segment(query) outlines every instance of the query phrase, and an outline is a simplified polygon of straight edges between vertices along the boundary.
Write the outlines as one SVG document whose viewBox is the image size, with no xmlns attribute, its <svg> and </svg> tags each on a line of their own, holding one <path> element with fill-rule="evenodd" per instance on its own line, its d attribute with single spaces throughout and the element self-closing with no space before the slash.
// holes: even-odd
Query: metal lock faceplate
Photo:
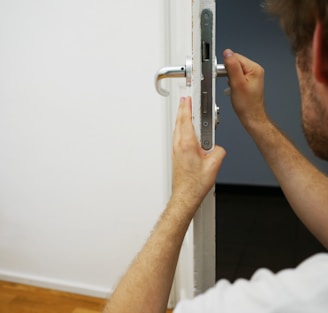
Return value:
<svg viewBox="0 0 328 313">
<path fill-rule="evenodd" d="M 212 26 L 213 28 L 213 15 L 212 11 L 208 9 L 204 9 L 201 14 L 201 45 L 202 69 L 201 92 L 201 145 L 204 150 L 208 150 L 212 148 L 213 144 L 213 75 L 213 62 L 214 62 L 212 50 L 213 48 L 213 41 L 212 37 L 213 33 Z"/>
</svg>

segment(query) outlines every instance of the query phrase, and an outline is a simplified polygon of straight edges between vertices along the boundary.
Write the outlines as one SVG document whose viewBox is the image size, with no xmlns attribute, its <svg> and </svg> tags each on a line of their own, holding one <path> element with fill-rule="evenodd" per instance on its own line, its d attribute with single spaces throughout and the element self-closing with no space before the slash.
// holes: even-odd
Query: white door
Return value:
<svg viewBox="0 0 328 313">
<path fill-rule="evenodd" d="M 166 0 L 124 1 L 60 0 L 0 0 L 0 226 L 0 279 L 25 283 L 102 297 L 108 296 L 145 241 L 166 204 L 169 187 L 166 176 L 170 170 L 167 165 L 168 149 L 166 139 L 170 132 L 167 128 L 165 99 L 157 95 L 153 83 L 154 73 L 164 63 L 166 22 Z"/>
<path fill-rule="evenodd" d="M 204 150 L 211 150 L 215 142 L 215 130 L 217 115 L 215 100 L 215 82 L 217 75 L 225 75 L 224 67 L 216 65 L 215 50 L 215 28 L 216 5 L 215 0 L 200 0 L 192 1 L 188 0 L 176 1 L 172 0 L 168 2 L 169 38 L 170 49 L 167 61 L 168 66 L 162 68 L 157 74 L 156 88 L 163 95 L 170 93 L 171 129 L 173 129 L 179 98 L 186 95 L 191 95 L 193 99 L 193 116 L 196 133 Z M 170 306 L 174 306 L 178 301 L 184 298 L 190 298 L 204 291 L 215 284 L 215 193 L 214 186 L 201 205 L 186 235 L 177 268 L 175 280 L 170 299 Z M 165 79 L 169 82 L 162 82 L 162 78 L 175 78 L 173 79 Z M 169 89 L 163 92 L 163 88 Z"/>
<path fill-rule="evenodd" d="M 145 241 L 167 201 L 171 184 L 167 176 L 170 171 L 170 140 L 179 96 L 188 93 L 194 97 L 194 105 L 198 105 L 200 74 L 193 74 L 192 89 L 185 91 L 185 79 L 167 80 L 163 84 L 171 93 L 168 106 L 166 99 L 157 95 L 153 85 L 153 77 L 157 67 L 173 64 L 184 64 L 186 56 L 193 56 L 192 41 L 192 1 L 198 11 L 204 6 L 215 6 L 213 1 L 172 0 L 118 1 L 64 0 L 50 1 L 28 0 L 0 1 L 0 221 L 0 279 L 21 282 L 91 295 L 106 296 L 111 293 L 116 283 Z M 214 197 L 209 196 L 190 229 L 183 247 L 175 287 L 177 299 L 198 293 L 214 282 Z M 194 107 L 195 125 L 199 124 L 199 115 Z M 200 53 L 199 47 L 193 53 Z"/>
</svg>

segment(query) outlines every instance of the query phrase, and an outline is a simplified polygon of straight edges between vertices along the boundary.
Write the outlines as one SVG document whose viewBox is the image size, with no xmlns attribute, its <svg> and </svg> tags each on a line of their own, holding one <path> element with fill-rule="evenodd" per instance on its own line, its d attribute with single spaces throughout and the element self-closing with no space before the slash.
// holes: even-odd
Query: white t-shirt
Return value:
<svg viewBox="0 0 328 313">
<path fill-rule="evenodd" d="M 250 280 L 238 279 L 232 284 L 226 280 L 222 279 L 215 286 L 204 293 L 190 300 L 184 300 L 179 303 L 173 313 L 264 313 L 328 313 L 328 253 L 320 253 L 313 256 L 302 263 L 295 269 L 289 269 L 283 270 L 276 274 L 266 269 L 261 269 L 257 270 Z"/>
</svg>

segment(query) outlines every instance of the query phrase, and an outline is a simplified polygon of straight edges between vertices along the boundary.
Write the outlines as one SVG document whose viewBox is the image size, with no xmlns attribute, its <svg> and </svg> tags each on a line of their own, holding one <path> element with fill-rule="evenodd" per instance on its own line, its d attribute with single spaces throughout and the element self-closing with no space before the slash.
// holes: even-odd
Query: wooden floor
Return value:
<svg viewBox="0 0 328 313">
<path fill-rule="evenodd" d="M 105 299 L 95 298 L 63 292 L 29 286 L 8 282 L 0 281 L 0 313 L 101 313 L 104 307 L 106 301 Z M 171 313 L 173 311 L 167 311 L 167 313 Z"/>
<path fill-rule="evenodd" d="M 7 282 L 0 281 L 0 313 L 98 313 L 102 311 L 105 303 L 105 299 L 92 298 L 84 296 L 61 292 L 40 288 Z"/>
</svg>

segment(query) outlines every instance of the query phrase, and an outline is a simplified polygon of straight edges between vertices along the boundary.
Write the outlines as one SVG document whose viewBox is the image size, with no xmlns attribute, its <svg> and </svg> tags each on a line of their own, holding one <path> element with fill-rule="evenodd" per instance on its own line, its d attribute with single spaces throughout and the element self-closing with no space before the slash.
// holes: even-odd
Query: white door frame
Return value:
<svg viewBox="0 0 328 313">
<path fill-rule="evenodd" d="M 172 132 L 174 127 L 179 100 L 181 96 L 191 95 L 193 99 L 193 117 L 196 134 L 200 139 L 200 90 L 201 64 L 200 60 L 201 56 L 200 45 L 192 45 L 196 42 L 200 42 L 200 12 L 205 8 L 209 8 L 214 12 L 213 16 L 215 21 L 215 0 L 168 0 L 166 3 L 166 16 L 167 34 L 166 38 L 168 50 L 166 61 L 169 62 L 165 65 L 184 65 L 187 56 L 192 56 L 193 60 L 193 71 L 191 88 L 186 88 L 186 79 L 171 79 L 167 80 L 166 87 L 170 90 L 170 95 L 167 102 L 168 108 L 168 120 L 171 131 L 168 135 L 169 148 L 172 146 Z M 174 307 L 177 302 L 186 298 L 191 298 L 207 289 L 215 284 L 215 196 L 213 187 L 201 205 L 187 232 L 181 251 L 174 282 L 169 302 L 169 307 Z M 213 55 L 215 55 L 215 23 L 214 21 L 213 32 Z M 215 88 L 213 88 L 213 99 L 215 99 Z M 171 152 L 170 150 L 168 160 L 170 160 Z M 171 185 L 171 176 L 169 182 Z"/>
</svg>

